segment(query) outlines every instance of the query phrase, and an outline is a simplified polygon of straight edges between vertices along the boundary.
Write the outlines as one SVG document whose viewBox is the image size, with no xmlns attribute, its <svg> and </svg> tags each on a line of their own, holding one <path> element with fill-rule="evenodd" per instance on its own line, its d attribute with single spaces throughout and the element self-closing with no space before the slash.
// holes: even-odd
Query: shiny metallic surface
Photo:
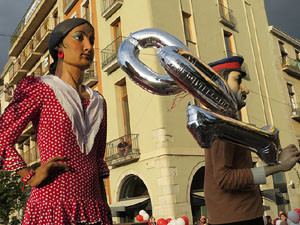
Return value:
<svg viewBox="0 0 300 225">
<path fill-rule="evenodd" d="M 270 165 L 274 165 L 278 164 L 278 151 L 280 148 L 279 135 L 278 137 L 279 132 L 276 128 L 268 126 L 261 129 L 234 119 L 211 112 L 193 105 L 189 105 L 187 111 L 187 128 L 201 147 L 206 148 L 210 147 L 215 139 L 218 138 L 224 141 L 247 147 L 254 152 L 266 163 Z"/>
<path fill-rule="evenodd" d="M 144 29 L 131 34 L 127 39 L 123 41 L 119 49 L 118 54 L 118 62 L 122 70 L 126 72 L 130 79 L 134 81 L 135 83 L 151 93 L 162 95 L 169 95 L 176 94 L 184 90 L 170 77 L 171 76 L 158 74 L 153 71 L 138 59 L 139 54 L 141 49 L 150 47 L 159 48 L 166 46 L 175 46 L 183 49 L 188 51 L 188 49 L 181 41 L 169 34 L 163 31 L 156 29 Z"/>
<path fill-rule="evenodd" d="M 191 54 L 190 52 L 172 46 L 166 46 L 158 49 L 157 54 L 159 60 L 161 64 L 166 71 L 175 81 L 200 102 L 212 111 L 218 113 L 232 117 L 236 117 L 238 111 L 236 104 L 230 94 L 230 90 L 225 80 L 205 63 Z"/>
<path fill-rule="evenodd" d="M 278 130 L 269 126 L 261 129 L 237 120 L 237 105 L 225 80 L 204 62 L 192 55 L 182 42 L 169 34 L 163 31 L 155 29 L 145 29 L 131 34 L 127 39 L 122 42 L 118 52 L 118 62 L 120 66 L 135 83 L 149 92 L 160 95 L 170 95 L 186 90 L 202 104 L 201 108 L 189 104 L 187 111 L 188 116 L 187 128 L 201 147 L 208 149 L 216 138 L 239 145 L 247 147 L 254 152 L 266 163 L 270 165 L 274 165 L 278 164 L 278 152 L 280 145 L 278 134 Z M 162 75 L 154 72 L 138 59 L 140 50 L 149 47 L 157 48 L 157 55 L 160 62 L 168 75 Z"/>
</svg>

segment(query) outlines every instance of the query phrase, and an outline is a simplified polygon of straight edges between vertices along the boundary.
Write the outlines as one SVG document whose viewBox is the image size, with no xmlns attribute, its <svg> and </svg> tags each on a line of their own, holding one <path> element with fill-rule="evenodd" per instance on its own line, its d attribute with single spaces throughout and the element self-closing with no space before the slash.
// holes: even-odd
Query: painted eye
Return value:
<svg viewBox="0 0 300 225">
<path fill-rule="evenodd" d="M 77 41 L 82 41 L 83 39 L 83 34 L 76 34 L 75 36 L 74 34 L 74 39 L 79 40 Z"/>
</svg>

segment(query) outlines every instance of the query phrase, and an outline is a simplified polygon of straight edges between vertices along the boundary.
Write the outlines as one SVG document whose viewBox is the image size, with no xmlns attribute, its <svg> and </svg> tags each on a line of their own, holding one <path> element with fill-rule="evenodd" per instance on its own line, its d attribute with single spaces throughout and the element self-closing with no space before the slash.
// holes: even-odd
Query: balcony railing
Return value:
<svg viewBox="0 0 300 225">
<path fill-rule="evenodd" d="M 21 69 L 24 70 L 30 70 L 35 63 L 37 62 L 41 55 L 41 54 L 34 51 L 34 41 L 32 40 L 31 39 L 25 47 L 21 54 Z"/>
<path fill-rule="evenodd" d="M 34 35 L 33 36 L 34 43 L 33 47 L 35 51 L 35 52 L 44 53 L 48 48 L 48 43 L 50 35 L 53 30 L 55 26 L 55 24 L 59 22 L 58 18 L 50 17 L 48 17 L 41 25 Z"/>
<path fill-rule="evenodd" d="M 122 36 L 120 36 L 111 43 L 101 51 L 101 63 L 102 69 L 106 72 L 110 72 L 112 71 L 118 67 L 117 60 L 117 53 L 122 41 Z"/>
<path fill-rule="evenodd" d="M 21 68 L 25 60 L 25 58 L 24 54 L 21 54 L 15 61 L 13 66 L 9 72 L 9 83 L 12 84 L 16 84 L 26 75 L 28 71 Z"/>
<path fill-rule="evenodd" d="M 130 163 L 136 161 L 140 158 L 140 153 L 138 141 L 138 134 L 131 134 L 119 138 L 114 140 L 107 143 L 107 152 L 106 161 L 109 166 L 118 166 L 126 163 Z M 123 156 L 118 153 L 118 145 L 120 142 L 120 138 L 124 138 L 124 141 L 128 143 L 128 150 L 127 155 Z"/>
<path fill-rule="evenodd" d="M 43 61 L 41 66 L 42 70 L 42 75 L 45 75 L 49 73 L 50 63 L 50 55 L 48 55 Z"/>
<path fill-rule="evenodd" d="M 9 55 L 12 56 L 17 56 L 22 50 L 27 43 L 28 41 L 28 37 L 31 37 L 41 23 L 57 1 L 58 0 L 33 0 L 30 6 L 27 11 L 24 15 L 14 32 L 10 40 L 10 46 Z"/>
<path fill-rule="evenodd" d="M 225 6 L 221 3 L 221 0 L 219 0 L 219 9 L 220 17 L 219 21 L 225 25 L 226 26 L 231 27 L 229 28 L 234 28 L 235 26 L 234 18 L 233 15 L 233 11 Z"/>
<path fill-rule="evenodd" d="M 300 77 L 300 61 L 299 61 L 295 59 L 293 59 L 287 56 L 283 56 L 285 57 L 282 57 L 282 70 L 285 72 L 289 73 L 291 75 L 295 76 Z"/>
<path fill-rule="evenodd" d="M 78 1 L 79 0 L 64 0 L 64 8 L 63 10 L 65 14 L 69 13 L 73 7 Z"/>
<path fill-rule="evenodd" d="M 35 70 L 33 73 L 34 76 L 42 76 L 43 75 L 42 70 L 42 65 L 40 64 Z"/>
<path fill-rule="evenodd" d="M 31 164 L 38 163 L 40 160 L 40 153 L 37 146 L 30 148 L 30 159 L 29 164 Z"/>
<path fill-rule="evenodd" d="M 300 105 L 299 103 L 293 103 L 295 104 L 291 104 L 291 118 L 299 122 L 300 122 L 300 109 L 299 105 Z"/>
<path fill-rule="evenodd" d="M 97 83 L 98 81 L 98 77 L 96 71 L 96 67 L 97 63 L 95 62 L 94 61 L 92 65 L 91 65 L 89 69 L 88 69 L 84 72 L 84 76 L 83 83 L 88 86 L 91 87 Z"/>
<path fill-rule="evenodd" d="M 91 13 L 89 12 L 84 11 L 83 16 L 82 14 L 82 18 L 83 18 L 91 23 L 92 23 L 91 18 Z M 88 8 L 87 10 L 89 10 Z"/>
<path fill-rule="evenodd" d="M 5 93 L 5 100 L 6 102 L 10 102 L 13 97 L 14 91 L 14 87 L 12 86 L 8 86 L 6 90 L 4 91 Z"/>
<path fill-rule="evenodd" d="M 105 18 L 106 19 L 110 17 L 112 15 L 122 6 L 123 2 L 123 0 L 101 0 L 101 16 Z"/>
</svg>

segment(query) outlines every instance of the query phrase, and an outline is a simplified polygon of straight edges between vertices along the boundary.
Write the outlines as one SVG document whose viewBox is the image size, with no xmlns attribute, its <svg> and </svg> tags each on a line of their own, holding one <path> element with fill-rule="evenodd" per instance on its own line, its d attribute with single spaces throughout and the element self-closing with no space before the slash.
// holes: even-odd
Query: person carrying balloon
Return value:
<svg viewBox="0 0 300 225">
<path fill-rule="evenodd" d="M 57 25 L 50 36 L 49 45 L 49 50 L 54 62 L 51 66 L 50 71 L 51 75 L 40 77 L 28 76 L 21 80 L 17 87 L 12 101 L 0 117 L 0 168 L 7 171 L 15 171 L 21 176 L 23 183 L 31 185 L 31 193 L 27 202 L 22 224 L 30 225 L 37 224 L 43 225 L 52 224 L 103 224 L 108 225 L 112 224 L 111 213 L 107 201 L 103 179 L 109 176 L 109 170 L 103 159 L 106 145 L 106 102 L 102 95 L 82 84 L 85 70 L 89 68 L 93 61 L 94 27 L 87 21 L 80 18 L 68 19 Z M 30 170 L 14 146 L 22 132 L 31 120 L 37 134 L 37 143 L 40 154 L 41 165 L 35 170 Z"/>
<path fill-rule="evenodd" d="M 251 157 L 251 152 L 245 148 L 232 143 L 226 142 L 219 140 L 215 140 L 210 148 L 205 150 L 205 178 L 204 187 L 205 199 L 207 210 L 207 217 L 209 220 L 209 224 L 251 225 L 263 225 L 264 223 L 262 218 L 264 210 L 263 209 L 262 200 L 259 185 L 266 183 L 266 177 L 275 173 L 287 171 L 291 169 L 297 162 L 300 158 L 299 152 L 295 145 L 290 145 L 281 150 L 279 157 L 280 164 L 272 166 L 257 167 L 253 168 L 253 163 Z M 241 68 L 244 59 L 239 56 L 233 56 L 209 64 L 212 68 L 222 76 L 226 80 L 236 102 L 239 110 L 246 105 L 245 99 L 249 93 L 249 91 L 242 81 L 246 74 Z"/>
</svg>

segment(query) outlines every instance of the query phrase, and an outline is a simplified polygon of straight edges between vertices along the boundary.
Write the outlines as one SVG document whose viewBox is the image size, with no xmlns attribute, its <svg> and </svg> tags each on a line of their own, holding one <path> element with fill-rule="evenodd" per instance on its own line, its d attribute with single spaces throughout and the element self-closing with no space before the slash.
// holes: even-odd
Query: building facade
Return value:
<svg viewBox="0 0 300 225">
<path fill-rule="evenodd" d="M 300 40 L 292 37 L 272 25 L 269 28 L 272 40 L 271 41 L 273 49 L 272 54 L 275 57 L 273 66 L 278 73 L 272 75 L 281 83 L 281 87 L 276 90 L 281 97 L 277 99 L 278 108 L 283 111 L 283 112 L 287 117 L 284 121 L 289 129 L 286 131 L 289 135 L 289 143 L 292 143 L 299 147 L 300 128 L 299 106 L 300 88 Z M 290 207 L 295 208 L 299 206 L 299 194 L 298 188 L 300 184 L 299 167 L 298 165 L 290 172 L 285 174 L 286 178 L 281 174 L 277 174 L 273 176 L 274 186 L 275 193 L 279 189 L 283 195 L 277 194 L 277 203 L 280 203 L 282 199 L 287 199 L 290 203 Z M 282 184 L 285 180 L 289 188 L 285 191 L 285 186 Z"/>
<path fill-rule="evenodd" d="M 121 43 L 130 33 L 147 28 L 157 28 L 165 31 L 178 38 L 189 47 L 193 54 L 208 63 L 228 56 L 241 55 L 245 58 L 244 68 L 248 75 L 245 82 L 250 91 L 246 107 L 242 111 L 242 120 L 260 127 L 272 124 L 279 129 L 282 147 L 291 143 L 298 144 L 299 131 L 297 100 L 291 96 L 297 96 L 298 84 L 297 73 L 292 75 L 282 67 L 281 56 L 281 47 L 278 47 L 278 40 L 284 43 L 284 49 L 289 52 L 299 53 L 299 41 L 272 29 L 270 34 L 263 2 L 251 0 L 235 2 L 224 0 L 205 1 L 193 0 L 145 0 L 141 1 L 129 0 L 34 0 L 13 35 L 9 52 L 10 58 L 1 75 L 3 85 L 0 91 L 2 111 L 11 100 L 15 86 L 24 76 L 31 75 L 40 76 L 48 73 L 51 58 L 47 49 L 49 35 L 54 26 L 63 19 L 74 17 L 83 17 L 90 21 L 95 29 L 95 63 L 86 71 L 85 84 L 101 92 L 106 99 L 108 108 L 108 127 L 106 160 L 111 169 L 111 177 L 105 181 L 109 200 L 113 213 L 113 222 L 131 222 L 142 208 L 157 218 L 176 218 L 187 215 L 191 222 L 206 214 L 205 197 L 203 192 L 205 163 L 204 150 L 200 148 L 186 128 L 186 107 L 189 102 L 197 104 L 192 97 L 183 93 L 172 96 L 160 96 L 151 94 L 134 84 L 117 65 L 117 52 Z M 298 172 L 293 170 L 288 173 L 276 175 L 267 179 L 267 184 L 262 186 L 266 214 L 275 217 L 280 209 L 287 211 L 300 206 Z M 31 165 L 40 162 L 33 127 L 29 125 L 18 140 L 17 147 L 27 163 Z M 140 50 L 139 59 L 151 69 L 161 74 L 165 74 L 157 59 L 154 48 Z M 122 137 L 128 144 L 128 152 L 124 155 L 118 152 L 118 146 Z M 254 153 L 252 159 L 259 165 L 263 165 Z"/>
<path fill-rule="evenodd" d="M 273 53 L 272 37 L 268 31 L 268 24 L 263 2 L 249 1 L 234 2 L 225 0 L 213 1 L 197 1 L 189 0 L 167 1 L 151 0 L 138 2 L 129 0 L 109 1 L 102 0 L 98 10 L 101 62 L 103 93 L 108 103 L 108 128 L 107 161 L 111 168 L 110 180 L 112 207 L 116 222 L 130 222 L 142 207 L 157 218 L 175 218 L 187 216 L 194 221 L 206 212 L 203 190 L 204 163 L 204 152 L 186 130 L 186 107 L 189 102 L 195 103 L 193 97 L 181 95 L 164 97 L 150 94 L 133 83 L 118 66 L 116 56 L 120 44 L 130 33 L 147 28 L 157 28 L 172 34 L 186 44 L 195 55 L 208 63 L 228 56 L 241 55 L 245 58 L 244 68 L 248 75 L 245 82 L 250 91 L 246 108 L 242 110 L 243 121 L 262 127 L 272 124 L 279 129 L 282 147 L 292 143 L 297 144 L 294 131 L 290 129 L 290 112 L 282 109 L 287 99 L 277 91 L 282 87 L 281 79 L 273 75 L 283 72 L 281 68 L 273 67 L 277 58 Z M 276 175 L 268 178 L 267 184 L 262 186 L 266 215 L 277 216 L 278 210 L 288 211 L 299 206 L 299 194 L 290 184 L 296 173 L 293 169 L 290 173 Z M 158 73 L 164 74 L 153 49 L 142 49 L 138 58 L 147 66 Z M 117 146 L 123 136 L 132 150 L 127 156 L 120 156 Z M 259 165 L 263 164 L 253 153 L 253 160 Z"/>
</svg>

